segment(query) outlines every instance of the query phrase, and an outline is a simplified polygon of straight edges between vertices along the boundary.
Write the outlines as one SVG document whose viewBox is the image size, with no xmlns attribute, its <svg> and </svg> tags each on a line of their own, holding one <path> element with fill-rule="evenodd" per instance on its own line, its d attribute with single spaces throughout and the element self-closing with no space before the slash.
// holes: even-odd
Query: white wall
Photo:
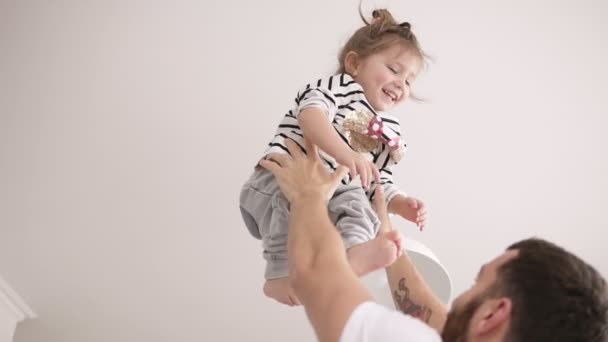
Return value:
<svg viewBox="0 0 608 342">
<path fill-rule="evenodd" d="M 16 324 L 12 318 L 5 312 L 0 310 L 0 341 L 5 342 L 12 342 L 14 334 Z"/>
<path fill-rule="evenodd" d="M 300 86 L 333 70 L 338 48 L 359 24 L 356 0 L 312 1 L 24 1 L 0 1 L 0 189 L 0 271 L 38 312 L 40 319 L 25 324 L 17 333 L 16 341 L 57 341 L 274 340 L 309 341 L 313 337 L 302 310 L 281 307 L 261 297 L 263 266 L 258 242 L 247 235 L 237 207 L 238 191 Z M 408 103 L 395 113 L 401 118 L 410 152 L 394 176 L 405 191 L 427 200 L 430 222 L 425 232 L 419 233 L 409 224 L 408 233 L 429 245 L 452 273 L 457 293 L 470 286 L 479 266 L 514 241 L 533 235 L 547 238 L 575 251 L 608 276 L 605 205 L 608 201 L 608 101 L 606 95 L 608 72 L 608 5 L 603 0 L 374 1 L 390 7 L 397 18 L 410 21 L 424 48 L 436 59 L 415 85 L 427 103 Z"/>
<path fill-rule="evenodd" d="M 0 275 L 0 342 L 12 342 L 16 326 L 25 319 L 33 319 L 37 316 L 33 311 L 2 277 Z"/>
</svg>

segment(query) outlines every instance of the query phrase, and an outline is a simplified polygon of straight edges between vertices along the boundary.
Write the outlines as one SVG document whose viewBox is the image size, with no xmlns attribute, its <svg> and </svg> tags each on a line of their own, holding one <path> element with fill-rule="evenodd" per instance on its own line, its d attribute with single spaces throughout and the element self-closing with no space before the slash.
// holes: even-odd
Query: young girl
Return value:
<svg viewBox="0 0 608 342">
<path fill-rule="evenodd" d="M 360 276 L 391 263 L 396 259 L 395 246 L 384 236 L 377 236 L 379 221 L 370 203 L 377 183 L 383 186 L 390 212 L 398 214 L 422 228 L 425 223 L 425 207 L 420 200 L 407 196 L 392 184 L 392 167 L 402 159 L 405 149 L 398 120 L 387 113 L 410 96 L 410 88 L 424 62 L 424 55 L 408 23 L 397 23 L 387 10 L 375 10 L 370 24 L 360 15 L 365 25 L 354 33 L 340 52 L 338 74 L 311 83 L 298 93 L 293 108 L 285 115 L 264 154 L 264 158 L 271 153 L 287 153 L 284 139 L 293 139 L 304 151 L 304 136 L 320 148 L 320 155 L 330 169 L 335 169 L 339 164 L 350 168 L 350 175 L 336 191 L 328 204 L 330 217 L 338 229 L 344 242 L 349 261 L 355 273 Z M 258 166 L 253 174 L 243 187 L 240 196 L 240 209 L 247 227 L 253 236 L 263 241 L 263 255 L 267 262 L 265 274 L 264 294 L 290 306 L 300 304 L 287 283 L 287 237 L 289 206 L 272 174 Z M 351 181 L 359 174 L 360 184 Z"/>
</svg>

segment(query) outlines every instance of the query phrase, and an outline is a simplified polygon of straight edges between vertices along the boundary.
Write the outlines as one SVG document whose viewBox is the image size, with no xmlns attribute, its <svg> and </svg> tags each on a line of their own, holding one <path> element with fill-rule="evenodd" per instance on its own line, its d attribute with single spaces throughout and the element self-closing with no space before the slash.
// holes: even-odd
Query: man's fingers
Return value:
<svg viewBox="0 0 608 342">
<path fill-rule="evenodd" d="M 348 174 L 349 170 L 349 169 L 344 166 L 340 165 L 336 170 L 333 175 L 333 176 L 339 180 L 341 180 Z"/>
<path fill-rule="evenodd" d="M 380 173 L 376 165 L 372 163 L 371 165 L 374 178 L 376 182 L 376 184 L 380 184 L 381 180 L 380 179 Z"/>
<path fill-rule="evenodd" d="M 367 190 L 369 188 L 368 181 L 368 171 L 366 165 L 361 165 L 359 173 L 361 181 L 363 188 Z"/>
<path fill-rule="evenodd" d="M 420 231 L 424 230 L 424 229 L 426 225 L 426 221 L 427 220 L 423 221 L 418 224 Z"/>
<path fill-rule="evenodd" d="M 351 177 L 351 179 L 353 179 L 357 176 L 357 172 L 356 165 L 353 161 L 350 166 L 349 164 L 349 169 Z"/>
<path fill-rule="evenodd" d="M 385 197 L 384 190 L 382 184 L 378 183 L 376 186 L 375 193 L 375 200 L 373 201 L 379 200 L 377 201 L 381 201 L 381 203 L 385 203 Z"/>
<path fill-rule="evenodd" d="M 276 176 L 276 173 L 280 171 L 281 169 L 281 167 L 277 162 L 269 160 L 261 160 L 259 163 L 259 165 L 271 172 Z"/>
<path fill-rule="evenodd" d="M 378 232 L 378 234 L 382 233 L 386 233 L 392 231 L 393 231 L 392 223 L 389 218 L 387 214 L 381 214 L 381 213 L 377 211 L 378 217 L 380 221 L 380 226 Z"/>
<path fill-rule="evenodd" d="M 419 222 L 422 221 L 426 220 L 426 214 L 422 214 L 418 213 L 417 216 L 416 220 Z"/>
<path fill-rule="evenodd" d="M 426 225 L 427 221 L 426 215 L 422 215 L 418 217 L 417 222 L 417 223 L 421 230 Z"/>
<path fill-rule="evenodd" d="M 403 247 L 403 238 L 400 233 L 398 237 L 395 241 L 394 239 L 397 249 L 397 257 L 399 257 L 401 255 Z"/>
<path fill-rule="evenodd" d="M 276 153 L 270 153 L 266 159 L 267 160 L 275 163 L 282 167 L 286 166 L 292 159 L 291 155 L 286 154 Z"/>
<path fill-rule="evenodd" d="M 305 148 L 310 159 L 313 160 L 320 160 L 319 154 L 318 147 L 314 144 L 307 138 L 304 139 L 305 144 Z"/>
<path fill-rule="evenodd" d="M 384 194 L 383 187 L 380 183 L 376 187 L 375 191 L 374 204 L 375 209 L 381 221 L 387 220 L 388 216 L 385 198 Z"/>
<path fill-rule="evenodd" d="M 293 157 L 294 159 L 296 158 L 300 158 L 304 157 L 304 154 L 300 146 L 291 139 L 285 139 L 285 143 L 290 153 Z"/>
</svg>

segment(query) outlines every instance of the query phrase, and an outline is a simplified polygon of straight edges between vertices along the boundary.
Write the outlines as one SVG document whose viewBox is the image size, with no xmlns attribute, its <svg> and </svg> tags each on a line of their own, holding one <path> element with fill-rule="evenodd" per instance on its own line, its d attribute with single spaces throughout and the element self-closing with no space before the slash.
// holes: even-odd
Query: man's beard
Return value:
<svg viewBox="0 0 608 342">
<path fill-rule="evenodd" d="M 464 308 L 454 308 L 449 312 L 442 334 L 442 341 L 447 342 L 466 342 L 469 324 L 474 314 L 481 304 L 482 304 L 487 296 L 481 295 L 465 304 Z"/>
</svg>

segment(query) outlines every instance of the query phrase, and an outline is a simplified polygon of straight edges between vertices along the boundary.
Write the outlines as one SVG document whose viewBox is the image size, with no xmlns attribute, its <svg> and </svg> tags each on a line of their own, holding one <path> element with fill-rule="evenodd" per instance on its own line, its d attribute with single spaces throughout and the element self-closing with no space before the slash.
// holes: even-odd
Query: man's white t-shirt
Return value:
<svg viewBox="0 0 608 342">
<path fill-rule="evenodd" d="M 373 342 L 377 341 L 388 342 L 441 342 L 441 339 L 437 332 L 423 322 L 417 319 L 395 310 L 391 310 L 375 302 L 368 301 L 357 306 L 347 321 L 343 330 L 341 337 L 340 342 Z"/>
</svg>

